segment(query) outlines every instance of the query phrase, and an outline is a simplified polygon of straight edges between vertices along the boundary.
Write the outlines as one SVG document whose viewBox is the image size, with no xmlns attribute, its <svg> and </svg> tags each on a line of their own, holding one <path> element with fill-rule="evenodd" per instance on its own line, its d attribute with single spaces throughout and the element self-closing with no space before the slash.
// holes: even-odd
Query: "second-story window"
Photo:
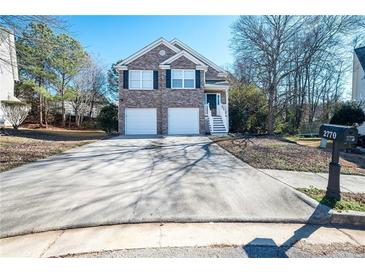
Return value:
<svg viewBox="0 0 365 274">
<path fill-rule="evenodd" d="M 177 70 L 172 70 L 171 77 L 172 84 L 171 87 L 175 89 L 191 89 L 195 88 L 195 70 L 189 70 L 175 69 Z"/>
<path fill-rule="evenodd" d="M 133 89 L 152 90 L 153 88 L 153 71 L 151 70 L 130 70 L 129 73 L 129 89 Z"/>
</svg>

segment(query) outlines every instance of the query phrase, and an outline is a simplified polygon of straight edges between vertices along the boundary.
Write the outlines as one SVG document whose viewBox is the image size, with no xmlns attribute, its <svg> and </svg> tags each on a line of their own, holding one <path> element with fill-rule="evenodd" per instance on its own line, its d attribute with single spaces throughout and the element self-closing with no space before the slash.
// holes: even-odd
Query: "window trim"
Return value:
<svg viewBox="0 0 365 274">
<path fill-rule="evenodd" d="M 130 90 L 153 90 L 154 82 L 153 70 L 129 70 L 128 73 L 128 85 Z M 151 88 L 143 88 L 143 81 L 147 81 L 145 80 L 143 80 L 143 72 L 147 72 L 151 73 L 151 81 L 152 83 Z M 131 72 L 139 72 L 139 87 L 136 88 L 131 86 L 132 77 L 131 76 Z M 132 81 L 136 81 L 138 80 L 134 80 Z"/>
<path fill-rule="evenodd" d="M 171 69 L 171 89 L 196 89 L 196 79 L 195 70 L 193 69 Z M 173 71 L 181 71 L 182 73 L 182 79 L 181 77 L 182 83 L 182 87 L 174 87 L 173 84 L 173 80 L 176 79 L 181 79 L 179 78 L 173 78 Z M 184 84 L 185 76 L 185 71 L 189 71 L 193 72 L 193 87 L 185 87 L 185 82 Z M 192 80 L 191 78 L 187 78 L 187 80 Z"/>
</svg>

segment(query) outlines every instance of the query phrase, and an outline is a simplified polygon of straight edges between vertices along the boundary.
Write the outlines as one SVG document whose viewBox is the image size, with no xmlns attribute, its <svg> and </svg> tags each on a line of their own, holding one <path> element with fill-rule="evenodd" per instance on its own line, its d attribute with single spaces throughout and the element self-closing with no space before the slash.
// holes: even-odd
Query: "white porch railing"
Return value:
<svg viewBox="0 0 365 274">
<path fill-rule="evenodd" d="M 208 117 L 209 129 L 211 133 L 213 129 L 213 119 L 209 104 L 210 103 L 208 103 L 204 105 L 204 109 L 205 115 Z"/>
<path fill-rule="evenodd" d="M 226 114 L 227 117 L 228 115 L 228 105 L 226 104 L 222 104 L 222 106 Z"/>
<path fill-rule="evenodd" d="M 228 128 L 227 125 L 227 117 L 226 110 L 224 108 L 222 104 L 219 104 L 217 107 L 217 115 L 222 117 L 222 120 L 224 125 L 227 131 Z"/>
</svg>

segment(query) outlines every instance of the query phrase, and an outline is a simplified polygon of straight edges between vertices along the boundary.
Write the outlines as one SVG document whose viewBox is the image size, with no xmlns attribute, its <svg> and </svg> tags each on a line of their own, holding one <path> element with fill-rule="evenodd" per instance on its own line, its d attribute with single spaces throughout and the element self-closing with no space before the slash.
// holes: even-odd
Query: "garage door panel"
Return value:
<svg viewBox="0 0 365 274">
<path fill-rule="evenodd" d="M 157 112 L 155 108 L 126 108 L 125 113 L 125 121 L 126 135 L 153 135 L 157 134 Z"/>
<path fill-rule="evenodd" d="M 168 134 L 199 134 L 199 108 L 168 108 Z"/>
</svg>

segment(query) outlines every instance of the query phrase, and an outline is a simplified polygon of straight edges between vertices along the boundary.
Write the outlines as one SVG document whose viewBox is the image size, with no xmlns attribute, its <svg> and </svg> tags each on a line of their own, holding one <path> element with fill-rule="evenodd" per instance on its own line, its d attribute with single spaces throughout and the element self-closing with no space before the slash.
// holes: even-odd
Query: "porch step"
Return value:
<svg viewBox="0 0 365 274">
<path fill-rule="evenodd" d="M 211 134 L 214 135 L 224 135 L 228 133 L 228 132 L 224 124 L 221 116 L 213 116 L 213 128 L 211 130 Z"/>
</svg>

